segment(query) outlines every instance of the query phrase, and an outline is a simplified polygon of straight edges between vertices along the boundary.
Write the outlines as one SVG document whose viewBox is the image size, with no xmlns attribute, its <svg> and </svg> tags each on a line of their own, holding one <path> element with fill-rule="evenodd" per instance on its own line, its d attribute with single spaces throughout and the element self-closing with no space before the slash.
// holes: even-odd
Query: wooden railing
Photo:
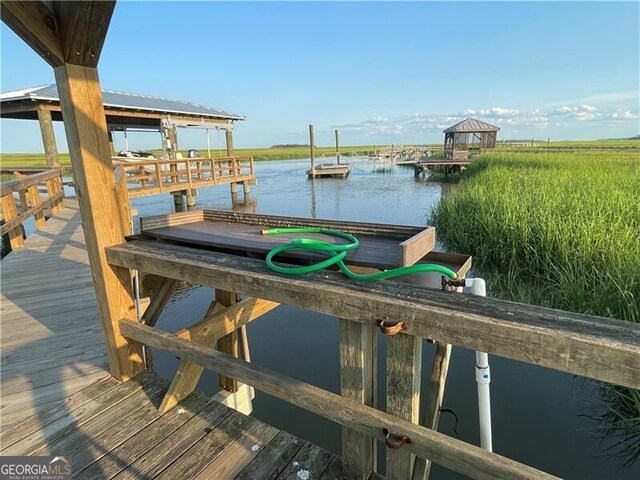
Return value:
<svg viewBox="0 0 640 480">
<path fill-rule="evenodd" d="M 24 242 L 22 225 L 29 217 L 34 217 L 36 228 L 42 228 L 45 224 L 45 210 L 49 209 L 52 214 L 56 214 L 63 209 L 64 189 L 60 170 L 54 169 L 27 175 L 16 172 L 17 179 L 0 184 L 0 201 L 2 209 L 2 218 L 4 222 L 0 229 L 1 236 L 8 234 L 10 244 L 12 249 L 24 247 Z M 40 187 L 46 188 L 46 197 L 41 196 Z M 19 200 L 20 210 L 17 206 L 15 193 Z"/>
<path fill-rule="evenodd" d="M 191 327 L 171 334 L 152 327 L 168 297 L 166 287 L 152 302 L 141 323 L 124 319 L 118 323 L 121 333 L 132 345 L 141 344 L 168 351 L 185 363 L 212 370 L 343 425 L 342 453 L 345 479 L 368 479 L 375 469 L 376 440 L 387 444 L 387 477 L 391 480 L 424 478 L 425 462 L 414 462 L 414 458 L 426 459 L 473 478 L 556 478 L 536 469 L 437 432 L 437 411 L 444 385 L 429 391 L 426 411 L 420 413 L 421 344 L 424 337 L 436 341 L 446 363 L 452 344 L 633 388 L 640 388 L 640 325 L 493 299 L 427 289 L 393 282 L 355 283 L 338 273 L 325 271 L 294 278 L 272 273 L 261 260 L 136 239 L 128 244 L 107 248 L 107 262 L 116 267 L 130 268 L 167 278 L 165 285 L 175 285 L 177 280 L 249 296 L 233 306 L 210 308 L 204 319 Z M 341 396 L 211 349 L 215 341 L 239 329 L 273 307 L 275 302 L 337 316 L 340 320 L 340 344 Z M 379 326 L 387 336 L 387 412 L 376 409 L 376 330 Z M 195 388 L 199 374 L 191 375 L 185 386 L 185 371 L 179 371 L 169 391 L 175 397 L 162 403 L 166 406 L 174 405 Z M 431 385 L 441 377 L 446 364 L 433 362 Z M 424 427 L 417 424 L 421 413 L 425 414 Z M 418 463 L 422 466 L 419 473 L 412 471 Z"/>
<path fill-rule="evenodd" d="M 124 157 L 113 157 L 113 166 L 121 166 L 125 172 L 130 197 L 134 197 L 193 189 L 204 186 L 232 183 L 251 182 L 255 179 L 253 157 L 234 157 L 202 158 L 193 158 L 170 160 L 125 159 Z"/>
</svg>

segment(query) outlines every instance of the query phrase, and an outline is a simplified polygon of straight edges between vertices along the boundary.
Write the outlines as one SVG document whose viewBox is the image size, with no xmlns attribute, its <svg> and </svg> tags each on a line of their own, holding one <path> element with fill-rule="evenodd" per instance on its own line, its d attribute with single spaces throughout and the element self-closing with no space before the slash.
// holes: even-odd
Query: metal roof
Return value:
<svg viewBox="0 0 640 480">
<path fill-rule="evenodd" d="M 232 120 L 244 120 L 245 117 L 237 114 L 220 110 L 181 100 L 108 90 L 102 90 L 104 107 L 158 112 L 174 114 L 227 119 Z M 38 100 L 59 102 L 59 98 L 56 84 L 30 88 L 0 94 L 0 103 L 24 100 Z"/>
<path fill-rule="evenodd" d="M 476 132 L 499 131 L 500 128 L 484 122 L 472 118 L 468 118 L 444 130 L 443 133 L 462 132 Z"/>
</svg>

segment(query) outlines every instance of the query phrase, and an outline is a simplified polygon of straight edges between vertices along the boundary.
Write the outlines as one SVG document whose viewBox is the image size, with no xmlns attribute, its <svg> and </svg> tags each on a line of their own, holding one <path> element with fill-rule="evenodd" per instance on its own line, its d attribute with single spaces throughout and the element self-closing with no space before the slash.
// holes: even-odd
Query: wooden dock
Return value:
<svg viewBox="0 0 640 480">
<path fill-rule="evenodd" d="M 237 184 L 242 184 L 247 193 L 250 185 L 255 185 L 256 181 L 253 157 L 241 157 L 230 156 L 215 158 L 192 158 L 165 160 L 153 159 L 127 159 L 120 157 L 113 157 L 113 165 L 122 167 L 125 171 L 129 198 L 133 198 L 164 193 L 173 193 L 185 191 L 191 191 L 198 188 L 226 184 L 230 184 L 237 189 Z"/>
<path fill-rule="evenodd" d="M 459 160 L 457 159 L 437 158 L 433 158 L 431 159 L 423 159 L 415 162 L 414 169 L 415 178 L 421 175 L 426 175 L 430 167 L 444 167 L 444 171 L 445 175 L 472 163 L 470 159 Z"/>
<path fill-rule="evenodd" d="M 394 401 L 415 398 L 411 381 L 420 371 L 405 366 L 422 338 L 435 338 L 444 345 L 452 339 L 468 348 L 488 347 L 492 353 L 625 385 L 638 386 L 638 370 L 631 367 L 638 358 L 637 325 L 487 299 L 473 302 L 463 296 L 386 282 L 356 286 L 332 271 L 295 279 L 271 274 L 261 261 L 148 240 L 135 240 L 106 250 L 110 265 L 133 267 L 175 280 L 233 289 L 257 298 L 269 289 L 268 299 L 341 317 L 341 396 L 287 377 L 161 330 L 125 318 L 119 322 L 122 335 L 222 374 L 343 425 L 343 460 L 319 447 L 228 408 L 197 393 L 183 396 L 179 405 L 169 410 L 158 409 L 171 386 L 149 369 L 124 383 L 107 375 L 104 338 L 99 329 L 95 297 L 77 205 L 74 199 L 65 199 L 65 208 L 25 241 L 25 247 L 8 255 L 3 262 L 1 413 L 0 455 L 63 455 L 71 464 L 76 478 L 183 478 L 214 479 L 292 478 L 325 479 L 341 478 L 345 471 L 366 472 L 365 478 L 382 478 L 370 468 L 374 453 L 371 437 L 386 443 L 387 476 L 391 479 L 410 479 L 411 453 L 476 478 L 553 478 L 539 471 L 426 428 L 396 414 Z M 375 371 L 367 361 L 366 349 L 375 352 L 372 334 L 377 325 L 388 335 L 388 388 L 387 413 L 367 405 L 360 397 L 375 383 Z M 199 323 L 207 327 L 219 324 L 210 319 L 232 318 L 212 329 L 226 331 L 253 320 L 260 312 L 236 315 L 253 300 L 247 299 Z M 512 337 L 535 340 L 540 347 L 539 356 L 512 346 Z M 474 325 L 490 315 L 495 326 L 485 332 Z M 380 318 L 400 321 L 389 327 L 371 317 L 363 302 Z M 363 386 L 353 396 L 348 389 L 357 382 Z M 499 328 L 504 340 L 490 344 Z M 400 325 L 404 334 L 394 336 L 393 327 Z M 576 324 L 589 327 L 575 336 Z M 407 309 L 398 298 L 412 299 Z M 559 350 L 553 340 L 562 339 L 564 347 Z M 566 363 L 565 352 L 569 350 L 573 362 Z M 360 355 L 349 354 L 358 345 Z M 333 301 L 337 291 L 344 300 Z"/>
<path fill-rule="evenodd" d="M 71 465 L 74 479 L 152 479 L 253 479 L 264 478 L 279 479 L 302 478 L 329 480 L 342 478 L 342 462 L 339 457 L 317 446 L 229 408 L 198 393 L 192 395 L 175 408 L 164 414 L 158 412 L 158 406 L 170 383 L 150 371 L 145 371 L 130 381 L 121 383 L 110 377 L 106 377 L 51 405 L 34 416 L 26 418 L 3 431 L 2 455 L 48 455 L 63 456 Z"/>
<path fill-rule="evenodd" d="M 47 221 L 45 225 L 24 240 L 24 247 L 12 252 L 2 260 L 2 295 L 0 325 L 1 372 L 1 398 L 0 419 L 3 429 L 42 411 L 97 380 L 108 376 L 106 354 L 97 311 L 96 299 L 77 202 L 73 199 L 64 199 L 65 208 Z"/>
<path fill-rule="evenodd" d="M 74 478 L 183 478 L 212 479 L 297 478 L 298 473 L 305 478 L 326 480 L 342 478 L 342 462 L 339 457 L 315 445 L 242 414 L 198 393 L 192 394 L 177 407 L 163 414 L 157 411 L 170 383 L 148 370 L 124 384 L 109 376 L 103 336 L 98 318 L 96 300 L 77 201 L 66 198 L 65 208 L 25 240 L 24 247 L 9 254 L 2 262 L 3 281 L 0 326 L 1 332 L 0 455 L 58 455 L 70 462 Z"/>
<path fill-rule="evenodd" d="M 351 167 L 347 164 L 320 164 L 311 169 L 307 171 L 307 176 L 310 178 L 324 178 L 328 177 L 339 178 L 345 178 L 349 175 Z"/>
</svg>

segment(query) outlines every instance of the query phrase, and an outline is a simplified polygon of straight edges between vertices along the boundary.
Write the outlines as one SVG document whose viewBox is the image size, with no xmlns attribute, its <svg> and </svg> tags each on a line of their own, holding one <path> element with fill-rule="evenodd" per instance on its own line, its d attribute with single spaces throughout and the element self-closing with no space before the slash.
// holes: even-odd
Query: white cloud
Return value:
<svg viewBox="0 0 640 480">
<path fill-rule="evenodd" d="M 465 118 L 472 116 L 511 132 L 548 129 L 549 127 L 566 128 L 586 123 L 595 124 L 599 122 L 610 125 L 639 120 L 638 107 L 597 105 L 593 102 L 574 102 L 556 104 L 552 107 L 523 110 L 501 106 L 495 106 L 487 108 L 470 108 L 460 112 L 438 115 L 419 113 L 398 117 L 377 116 L 359 123 L 331 127 L 348 132 L 372 136 L 387 134 L 399 136 L 414 134 L 419 135 L 440 133 L 446 128 Z M 610 98 L 620 99 L 631 97 L 626 94 L 610 94 Z M 600 100 L 608 98 L 607 94 L 591 98 Z"/>
<path fill-rule="evenodd" d="M 640 118 L 638 114 L 639 113 L 634 113 L 629 110 L 619 110 L 614 112 L 610 115 L 612 119 L 623 120 L 636 120 Z"/>
</svg>

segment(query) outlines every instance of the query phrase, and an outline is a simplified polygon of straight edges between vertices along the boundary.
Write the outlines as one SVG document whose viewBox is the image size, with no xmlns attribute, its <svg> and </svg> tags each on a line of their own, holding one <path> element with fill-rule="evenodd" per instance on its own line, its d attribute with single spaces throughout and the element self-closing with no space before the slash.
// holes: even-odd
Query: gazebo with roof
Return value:
<svg viewBox="0 0 640 480">
<path fill-rule="evenodd" d="M 167 147 L 177 150 L 177 127 L 195 127 L 222 130 L 226 131 L 227 153 L 231 156 L 233 149 L 232 131 L 236 121 L 245 119 L 244 116 L 182 100 L 108 90 L 102 90 L 104 108 L 112 156 L 114 153 L 112 132 L 129 130 L 138 129 L 162 132 Z M 39 120 L 48 166 L 58 166 L 58 155 L 52 121 L 62 121 L 62 109 L 56 84 L 23 89 L 0 94 L 0 118 L 15 119 Z"/>
<path fill-rule="evenodd" d="M 496 148 L 497 133 L 500 129 L 497 127 L 473 118 L 468 118 L 444 130 L 445 135 L 444 144 L 445 158 L 453 160 L 465 160 L 475 154 L 480 153 L 485 150 Z"/>
</svg>

